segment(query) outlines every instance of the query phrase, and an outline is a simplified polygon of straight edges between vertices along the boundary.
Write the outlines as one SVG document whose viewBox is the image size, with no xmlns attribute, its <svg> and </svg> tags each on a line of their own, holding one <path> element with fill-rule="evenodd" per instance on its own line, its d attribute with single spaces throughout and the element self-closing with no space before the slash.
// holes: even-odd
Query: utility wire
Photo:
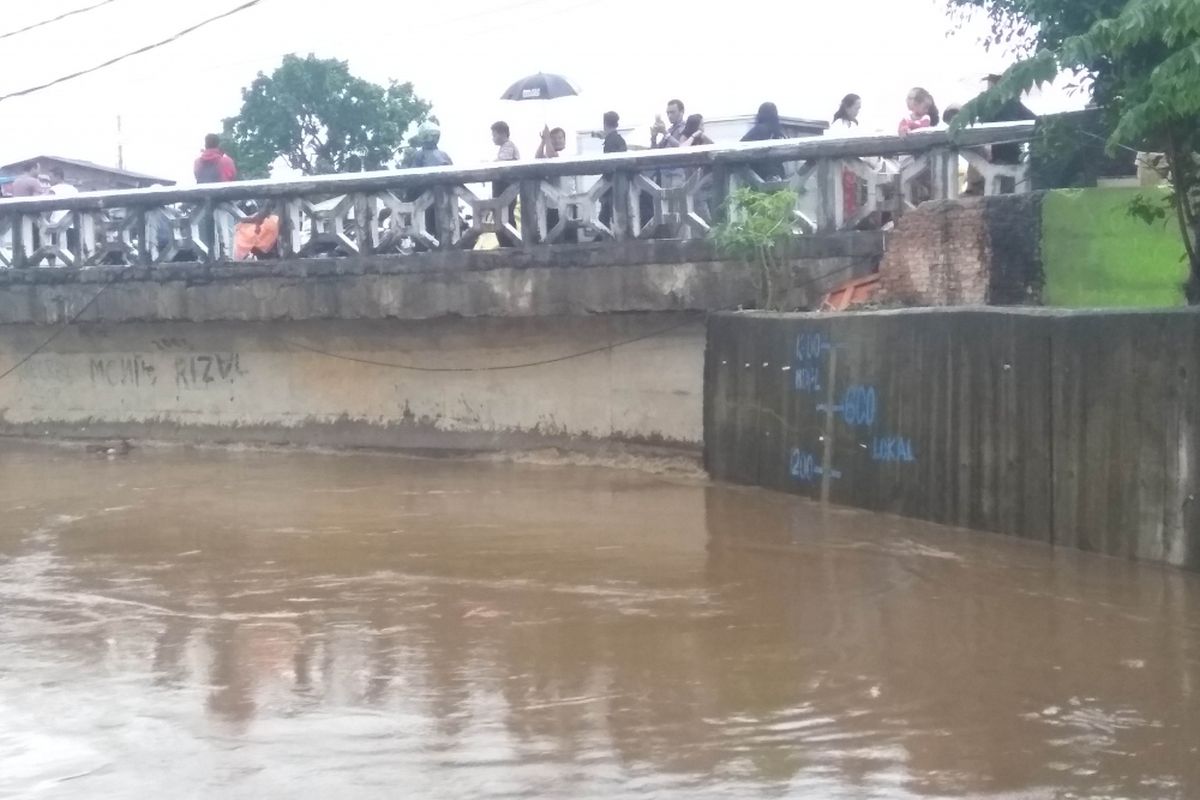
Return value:
<svg viewBox="0 0 1200 800">
<path fill-rule="evenodd" d="M 4 40 L 69 18 L 78 15 L 109 5 L 118 0 L 101 0 L 101 1 L 85 7 L 76 9 L 42 21 L 28 25 L 22 28 L 1 34 L 0 35 L 0 40 Z"/>
<path fill-rule="evenodd" d="M 423 373 L 478 373 L 511 371 L 532 368 L 560 363 L 610 351 L 663 336 L 697 322 L 693 314 L 691 318 L 637 337 L 558 357 L 511 365 L 493 365 L 477 367 L 445 367 L 437 368 L 359 358 L 330 352 L 286 338 L 281 339 L 286 345 L 321 356 L 371 366 Z M 0 374 L 0 382 L 14 373 L 56 340 L 81 318 L 120 277 L 132 267 L 125 267 L 113 275 L 91 299 L 59 329 L 9 369 Z M 852 264 L 813 278 L 792 288 L 805 288 L 856 268 L 858 265 Z"/>
<path fill-rule="evenodd" d="M 284 343 L 302 350 L 321 356 L 372 366 L 424 373 L 472 373 L 497 372 L 519 370 L 555 364 L 613 350 L 658 337 L 695 323 L 696 319 L 690 319 L 644 335 L 563 356 L 525 363 L 509 365 L 495 365 L 472 367 L 424 367 L 413 365 L 379 361 L 342 355 L 326 351 L 289 339 L 283 339 Z"/>
<path fill-rule="evenodd" d="M 35 86 L 6 94 L 0 96 L 1 101 L 32 94 L 93 73 L 174 42 L 181 38 L 202 28 L 260 4 L 264 0 L 249 0 L 227 11 L 199 22 L 166 38 L 113 58 L 93 67 L 75 72 Z"/>
<path fill-rule="evenodd" d="M 380 361 L 339 354 L 320 349 L 291 339 L 283 338 L 285 344 L 310 353 L 339 360 L 371 366 L 422 373 L 482 373 L 512 371 L 551 365 L 610 351 L 656 338 L 695 323 L 696 319 L 692 318 L 636 337 L 562 356 L 517 364 L 464 367 L 424 367 L 410 364 Z M 805 288 L 856 268 L 855 263 L 819 276 L 793 287 L 795 289 Z"/>
<path fill-rule="evenodd" d="M 54 333 L 21 359 L 12 367 L 0 374 L 0 382 L 18 370 L 55 341 L 83 316 L 117 280 L 121 275 L 130 268 L 126 267 L 113 275 L 89 301 L 64 324 L 57 329 Z"/>
</svg>

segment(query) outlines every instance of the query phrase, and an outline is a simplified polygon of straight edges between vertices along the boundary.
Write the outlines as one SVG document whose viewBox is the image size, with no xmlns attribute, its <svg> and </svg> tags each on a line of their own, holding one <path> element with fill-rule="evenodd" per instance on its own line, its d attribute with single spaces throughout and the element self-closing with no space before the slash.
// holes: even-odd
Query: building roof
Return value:
<svg viewBox="0 0 1200 800">
<path fill-rule="evenodd" d="M 175 185 L 177 181 L 100 164 L 84 160 L 46 154 L 34 156 L 0 166 L 0 173 L 9 173 L 31 162 L 47 163 L 52 162 L 104 172 L 133 181 L 153 183 L 159 183 L 165 185 Z"/>
</svg>

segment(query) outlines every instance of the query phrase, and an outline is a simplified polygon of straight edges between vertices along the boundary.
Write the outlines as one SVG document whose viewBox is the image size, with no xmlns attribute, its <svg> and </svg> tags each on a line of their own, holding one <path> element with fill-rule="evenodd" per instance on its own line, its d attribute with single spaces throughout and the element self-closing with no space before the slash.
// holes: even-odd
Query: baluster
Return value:
<svg viewBox="0 0 1200 800">
<path fill-rule="evenodd" d="M 938 147 L 931 150 L 928 154 L 932 188 L 932 200 L 944 200 L 957 198 L 959 194 L 958 163 L 958 157 L 957 152 L 949 148 Z"/>
<path fill-rule="evenodd" d="M 819 233 L 832 233 L 840 230 L 844 220 L 844 206 L 843 189 L 840 161 L 828 158 L 820 158 L 817 165 L 817 181 L 818 203 L 817 216 Z"/>
<path fill-rule="evenodd" d="M 295 258 L 302 249 L 302 200 L 297 197 L 292 198 L 283 198 L 277 201 L 279 205 L 280 226 L 279 245 L 282 258 Z"/>
<path fill-rule="evenodd" d="M 16 266 L 23 268 L 34 266 L 32 258 L 36 248 L 36 226 L 37 214 L 21 214 L 19 227 L 20 239 L 19 255 L 15 254 Z"/>
<path fill-rule="evenodd" d="M 716 164 L 711 168 L 710 199 L 709 211 L 711 218 L 711 222 L 714 227 L 726 220 L 728 199 L 731 193 L 731 171 L 723 164 Z"/>
<path fill-rule="evenodd" d="M 11 267 L 15 266 L 14 261 L 17 242 L 15 230 L 18 224 L 15 217 L 8 215 L 4 215 L 0 220 L 0 237 L 7 235 L 9 239 L 10 246 L 14 249 L 9 253 L 4 253 L 0 248 L 0 267 Z"/>
<path fill-rule="evenodd" d="M 638 213 L 637 207 L 632 203 L 632 182 L 628 173 L 620 172 L 612 175 L 613 186 L 612 193 L 612 217 L 611 226 L 615 240 L 623 241 L 632 237 L 633 226 L 632 222 L 634 214 Z"/>
<path fill-rule="evenodd" d="M 519 194 L 521 214 L 520 224 L 521 244 L 523 248 L 529 248 L 540 241 L 543 229 L 544 211 L 544 205 L 540 179 L 525 179 L 520 182 Z M 504 211 L 498 212 L 503 217 Z"/>
<path fill-rule="evenodd" d="M 355 237 L 359 255 L 370 255 L 375 252 L 377 243 L 373 234 L 374 205 L 369 195 L 363 192 L 353 194 L 353 203 L 355 222 Z"/>
<path fill-rule="evenodd" d="M 452 187 L 440 185 L 433 188 L 436 229 L 435 234 L 438 240 L 439 249 L 452 249 L 458 241 L 461 223 L 458 212 L 457 196 Z"/>
<path fill-rule="evenodd" d="M 140 206 L 130 210 L 135 219 L 134 230 L 138 231 L 135 245 L 137 255 L 134 263 L 147 267 L 153 263 L 152 244 L 152 233 L 149 229 L 148 209 L 144 206 Z M 77 263 L 81 265 L 85 263 L 83 259 L 84 245 L 83 215 L 81 214 L 77 222 L 79 232 L 78 259 Z"/>
</svg>

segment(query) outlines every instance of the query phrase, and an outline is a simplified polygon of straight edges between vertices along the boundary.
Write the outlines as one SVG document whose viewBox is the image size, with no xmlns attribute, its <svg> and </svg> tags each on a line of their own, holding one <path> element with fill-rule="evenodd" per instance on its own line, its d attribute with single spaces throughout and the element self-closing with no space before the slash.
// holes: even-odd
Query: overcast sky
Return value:
<svg viewBox="0 0 1200 800">
<path fill-rule="evenodd" d="M 151 53 L 50 90 L 0 103 L 5 124 L 0 163 L 44 153 L 116 164 L 118 115 L 122 116 L 126 168 L 190 182 L 191 164 L 205 134 L 240 109 L 240 89 L 291 52 L 346 59 L 355 73 L 381 83 L 390 78 L 413 82 L 419 95 L 432 102 L 443 127 L 443 147 L 461 164 L 494 158 L 487 126 L 496 119 L 508 119 L 524 155 L 531 156 L 543 121 L 572 130 L 598 128 L 601 112 L 613 108 L 641 136 L 670 97 L 679 96 L 694 111 L 713 117 L 752 113 L 763 100 L 775 101 L 784 115 L 829 119 L 845 92 L 863 95 L 865 127 L 893 130 L 911 85 L 929 87 L 941 106 L 969 99 L 979 88 L 979 77 L 1006 65 L 1002 55 L 984 53 L 977 28 L 953 35 L 944 0 L 743 0 L 711 5 L 629 0 L 462 0 L 455 3 L 354 0 L 345 3 L 311 0 L 266 0 L 262 4 Z M 50 79 L 166 36 L 242 1 L 116 0 L 112 5 L 0 42 L 6 68 L 0 82 L 0 95 Z M 539 70 L 566 74 L 582 88 L 581 97 L 547 104 L 502 102 L 496 99 L 512 80 Z M 0 33 L 89 4 L 92 0 L 47 0 L 20 4 L 6 1 Z M 1052 89 L 1028 100 L 1039 113 L 1080 107 L 1082 100 Z"/>
</svg>

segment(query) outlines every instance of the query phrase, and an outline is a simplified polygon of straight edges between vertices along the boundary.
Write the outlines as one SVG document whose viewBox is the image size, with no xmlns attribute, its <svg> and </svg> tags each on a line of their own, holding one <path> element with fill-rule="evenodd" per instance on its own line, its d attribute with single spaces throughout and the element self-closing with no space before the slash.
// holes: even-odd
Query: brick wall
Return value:
<svg viewBox="0 0 1200 800">
<path fill-rule="evenodd" d="M 1014 195 L 984 198 L 965 198 L 927 203 L 902 218 L 887 240 L 887 249 L 880 268 L 880 302 L 918 306 L 1039 304 L 1042 275 L 1040 256 L 1040 195 Z"/>
</svg>

